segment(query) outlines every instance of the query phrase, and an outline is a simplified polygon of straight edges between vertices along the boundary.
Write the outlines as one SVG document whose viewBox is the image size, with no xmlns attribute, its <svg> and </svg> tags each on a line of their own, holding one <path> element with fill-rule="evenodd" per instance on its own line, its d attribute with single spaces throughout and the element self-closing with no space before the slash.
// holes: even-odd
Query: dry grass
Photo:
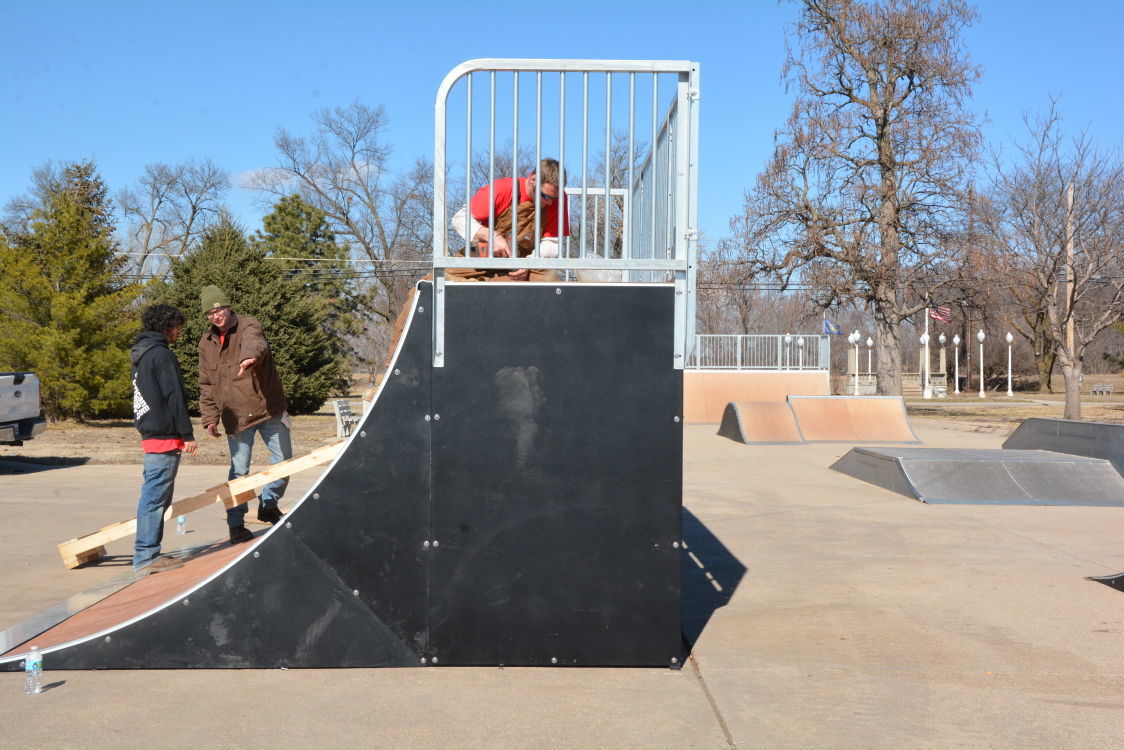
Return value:
<svg viewBox="0 0 1124 750">
<path fill-rule="evenodd" d="M 15 459 L 39 463 L 66 464 L 127 464 L 140 463 L 142 456 L 139 436 L 131 421 L 106 421 L 90 423 L 61 421 L 49 425 L 41 435 L 19 447 L 0 445 L 0 460 Z M 303 455 L 335 439 L 335 417 L 329 412 L 293 418 L 292 438 L 294 455 Z M 199 446 L 198 452 L 187 460 L 195 464 L 211 464 L 226 465 L 229 461 L 226 439 L 212 439 L 197 423 L 194 432 Z M 265 448 L 260 444 L 255 447 L 255 454 Z"/>
</svg>

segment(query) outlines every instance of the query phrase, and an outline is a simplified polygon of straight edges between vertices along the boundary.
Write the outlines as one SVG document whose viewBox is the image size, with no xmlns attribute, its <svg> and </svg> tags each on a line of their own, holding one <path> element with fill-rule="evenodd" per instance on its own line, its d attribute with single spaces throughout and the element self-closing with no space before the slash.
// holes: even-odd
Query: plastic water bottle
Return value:
<svg viewBox="0 0 1124 750">
<path fill-rule="evenodd" d="M 32 645 L 29 652 L 25 658 L 25 694 L 37 694 L 42 692 L 42 656 L 36 646 Z"/>
<path fill-rule="evenodd" d="M 176 521 L 176 534 L 186 534 L 185 515 L 178 515 Z"/>
</svg>

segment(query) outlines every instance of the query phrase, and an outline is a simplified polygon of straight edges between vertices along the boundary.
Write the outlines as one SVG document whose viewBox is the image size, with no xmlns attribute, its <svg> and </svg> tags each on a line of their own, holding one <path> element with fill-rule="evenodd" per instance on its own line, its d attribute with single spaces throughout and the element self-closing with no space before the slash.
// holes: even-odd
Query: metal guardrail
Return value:
<svg viewBox="0 0 1124 750">
<path fill-rule="evenodd" d="M 776 335 L 747 335 L 701 334 L 695 336 L 695 343 L 688 367 L 693 369 L 825 371 L 829 369 L 830 337 L 826 335 L 792 334 Z"/>
<path fill-rule="evenodd" d="M 684 61 L 549 60 L 478 59 L 466 62 L 451 70 L 439 87 L 435 108 L 433 254 L 435 289 L 435 366 L 443 366 L 445 270 L 450 269 L 516 270 L 529 267 L 558 271 L 581 280 L 584 271 L 610 271 L 621 282 L 674 283 L 676 290 L 675 367 L 683 368 L 693 339 L 697 234 L 697 193 L 699 64 Z M 449 237 L 450 217 L 469 203 L 475 191 L 502 178 L 517 180 L 534 171 L 542 158 L 557 158 L 562 166 L 572 236 L 562 239 L 556 258 L 542 256 L 537 207 L 535 248 L 527 258 L 473 257 L 468 238 Z M 463 154 L 463 164 L 452 165 L 449 154 Z M 458 182 L 456 194 L 449 187 Z"/>
</svg>

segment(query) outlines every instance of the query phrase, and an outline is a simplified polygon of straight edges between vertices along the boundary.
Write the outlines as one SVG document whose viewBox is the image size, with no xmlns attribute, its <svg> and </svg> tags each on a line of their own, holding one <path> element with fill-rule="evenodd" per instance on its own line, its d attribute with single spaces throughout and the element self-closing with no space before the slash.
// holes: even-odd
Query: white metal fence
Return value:
<svg viewBox="0 0 1124 750">
<path fill-rule="evenodd" d="M 570 278 L 599 270 L 604 278 L 627 282 L 672 283 L 676 287 L 675 367 L 684 367 L 694 334 L 694 279 L 697 244 L 698 63 L 682 61 L 530 60 L 480 59 L 460 64 L 448 74 L 438 90 L 435 111 L 434 196 L 433 214 L 436 344 L 443 340 L 445 269 L 513 270 L 530 267 L 560 272 Z M 539 233 L 529 258 L 473 257 L 467 240 L 449 232 L 450 218 L 470 202 L 476 190 L 507 176 L 516 181 L 534 171 L 542 158 L 557 158 L 562 167 L 571 234 L 561 241 L 557 257 L 543 257 Z M 536 228 L 540 228 L 541 200 L 535 196 Z M 442 346 L 435 347 L 435 366 L 443 365 Z"/>
<path fill-rule="evenodd" d="M 697 335 L 688 367 L 694 369 L 765 370 L 802 370 L 825 371 L 829 369 L 830 355 L 830 337 L 826 335 L 793 334 L 777 335 Z"/>
</svg>

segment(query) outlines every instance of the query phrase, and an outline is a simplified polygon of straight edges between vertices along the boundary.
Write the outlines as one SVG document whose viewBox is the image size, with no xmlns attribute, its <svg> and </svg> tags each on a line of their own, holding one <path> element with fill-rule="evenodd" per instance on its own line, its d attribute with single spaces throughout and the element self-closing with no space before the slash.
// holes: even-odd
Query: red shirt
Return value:
<svg viewBox="0 0 1124 750">
<path fill-rule="evenodd" d="M 154 438 L 150 439 L 142 439 L 141 444 L 144 453 L 166 453 L 184 449 L 185 441 L 179 438 L 161 439 Z"/>
<path fill-rule="evenodd" d="M 498 217 L 512 204 L 513 186 L 512 178 L 501 178 L 492 183 L 492 187 L 484 186 L 474 195 L 470 203 L 470 211 L 475 220 L 485 226 L 489 225 L 489 192 L 494 189 L 492 215 Z M 542 238 L 558 238 L 558 213 L 560 200 L 549 201 L 541 201 L 542 216 L 540 225 L 543 230 Z M 534 201 L 534 196 L 527 191 L 528 178 L 519 178 L 519 203 Z M 560 201 L 568 207 L 563 216 L 563 236 L 569 236 L 568 206 L 564 193 Z"/>
</svg>

